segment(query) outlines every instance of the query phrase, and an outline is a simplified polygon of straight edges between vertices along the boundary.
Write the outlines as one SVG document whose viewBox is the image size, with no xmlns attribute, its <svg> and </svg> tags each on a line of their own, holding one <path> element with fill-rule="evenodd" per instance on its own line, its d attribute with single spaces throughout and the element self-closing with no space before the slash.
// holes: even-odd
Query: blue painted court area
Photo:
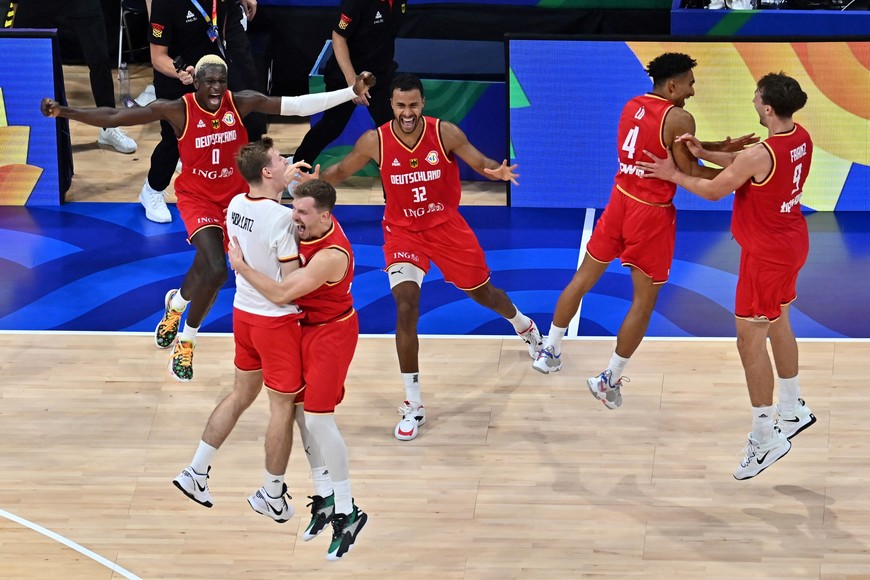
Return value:
<svg viewBox="0 0 870 580">
<path fill-rule="evenodd" d="M 31 208 L 0 206 L 0 330 L 152 331 L 162 314 L 164 293 L 179 286 L 194 256 L 174 207 L 174 223 L 162 226 L 146 220 L 138 204 L 75 203 L 57 207 Z M 533 317 L 546 333 L 558 295 L 578 266 L 585 210 L 484 207 L 468 207 L 461 209 L 486 250 L 494 284 L 505 289 L 521 310 Z M 684 211 L 678 214 L 677 247 L 670 280 L 663 288 L 647 335 L 662 337 L 734 337 L 732 309 L 740 250 L 729 233 L 730 212 Z M 870 307 L 866 282 L 870 277 L 870 221 L 864 212 L 810 213 L 811 247 L 809 260 L 798 282 L 799 297 L 791 309 L 796 334 L 803 338 L 870 338 Z M 395 331 L 395 309 L 383 266 L 381 220 L 382 206 L 339 206 L 336 213 L 355 248 L 356 268 L 353 292 L 363 334 L 388 334 Z M 433 270 L 424 281 L 419 329 L 422 334 L 507 335 L 512 328 L 497 315 L 473 303 Z M 578 336 L 614 336 L 630 304 L 632 291 L 629 272 L 614 262 L 582 304 Z M 230 332 L 234 280 L 232 274 L 202 329 L 207 332 Z"/>
</svg>

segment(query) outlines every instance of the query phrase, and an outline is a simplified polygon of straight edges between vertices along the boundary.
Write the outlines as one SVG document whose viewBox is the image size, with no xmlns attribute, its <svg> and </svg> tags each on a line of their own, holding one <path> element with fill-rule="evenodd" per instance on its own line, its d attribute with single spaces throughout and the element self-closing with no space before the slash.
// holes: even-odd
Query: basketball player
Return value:
<svg viewBox="0 0 870 580">
<path fill-rule="evenodd" d="M 293 97 L 269 97 L 254 91 L 243 91 L 235 94 L 227 90 L 227 67 L 220 57 L 208 54 L 196 64 L 194 85 L 197 91 L 174 101 L 158 100 L 144 107 L 126 109 L 98 108 L 90 109 L 65 107 L 48 98 L 42 99 L 41 108 L 45 116 L 64 117 L 101 127 L 130 126 L 163 120 L 169 122 L 176 132 L 183 169 L 175 184 L 179 210 L 188 232 L 188 240 L 196 249 L 194 260 L 180 288 L 170 290 L 165 294 L 163 318 L 155 329 L 155 342 L 159 348 L 172 348 L 169 366 L 170 374 L 179 381 L 190 381 L 193 377 L 193 356 L 197 332 L 227 277 L 224 230 L 224 212 L 232 197 L 247 190 L 247 186 L 235 167 L 235 155 L 249 139 L 240 119 L 252 111 L 290 116 L 307 116 L 352 99 L 374 85 L 375 79 L 368 71 L 358 75 L 356 85 L 337 91 Z M 183 328 L 179 334 L 181 316 L 190 303 L 190 308 Z"/>
<path fill-rule="evenodd" d="M 359 325 L 350 290 L 353 279 L 353 250 L 333 213 L 336 200 L 335 189 L 323 180 L 310 180 L 295 188 L 293 219 L 299 239 L 299 254 L 302 267 L 279 282 L 263 274 L 246 262 L 243 250 L 235 238 L 229 249 L 229 259 L 234 270 L 258 292 L 276 304 L 285 304 L 293 300 L 303 311 L 301 340 L 302 368 L 305 390 L 296 399 L 303 404 L 303 413 L 297 413 L 297 421 L 305 442 L 313 475 L 328 476 L 325 487 L 331 482 L 334 505 L 332 520 L 333 536 L 327 554 L 328 559 L 337 560 L 349 551 L 367 520 L 367 515 L 353 503 L 347 448 L 334 418 L 334 410 L 344 397 L 344 384 L 358 340 Z M 312 508 L 312 521 L 305 533 L 305 540 L 328 518 L 328 495 L 315 478 L 316 494 Z M 318 521 L 316 513 L 321 510 L 326 515 Z"/>
<path fill-rule="evenodd" d="M 394 429 L 395 438 L 405 441 L 414 439 L 426 418 L 421 392 L 418 354 L 419 346 L 417 331 L 421 285 L 431 263 L 436 263 L 446 279 L 478 303 L 506 318 L 525 343 L 532 359 L 541 344 L 541 335 L 533 321 L 518 310 L 504 291 L 492 284 L 484 253 L 474 233 L 458 211 L 461 189 L 456 155 L 488 179 L 517 182 L 516 165 L 499 164 L 476 149 L 456 125 L 422 115 L 425 102 L 423 85 L 415 75 L 401 74 L 394 79 L 390 91 L 393 120 L 362 135 L 348 155 L 323 173 L 321 178 L 333 184 L 339 183 L 373 160 L 379 165 L 387 205 L 383 222 L 386 269 L 397 309 L 396 345 L 405 392 L 405 401 L 397 408 L 402 418 Z"/>
<path fill-rule="evenodd" d="M 295 514 L 293 508 L 285 499 L 287 489 L 284 478 L 291 448 L 295 398 L 302 389 L 300 308 L 293 303 L 275 304 L 261 295 L 242 278 L 237 278 L 234 298 L 233 331 L 235 346 L 235 383 L 232 392 L 217 405 L 209 418 L 196 452 L 190 464 L 172 482 L 192 500 L 207 507 L 213 506 L 207 481 L 214 456 L 233 429 L 242 413 L 255 401 L 265 382 L 269 398 L 270 416 L 265 439 L 265 473 L 263 486 L 247 499 L 254 510 L 283 524 Z M 227 211 L 227 231 L 244 247 L 251 265 L 275 280 L 285 277 L 299 267 L 298 250 L 291 208 L 280 204 L 281 196 L 298 164 L 290 166 L 274 147 L 271 137 L 263 137 L 260 141 L 244 144 L 237 155 L 237 167 L 249 186 L 249 192 L 236 195 L 229 203 Z"/>
<path fill-rule="evenodd" d="M 661 286 L 667 281 L 674 251 L 676 212 L 672 202 L 677 187 L 663 180 L 643 180 L 637 165 L 644 149 L 662 154 L 673 145 L 673 157 L 683 172 L 712 178 L 719 170 L 699 165 L 683 143 L 674 143 L 675 136 L 696 131 L 694 117 L 684 109 L 686 101 L 694 95 L 694 59 L 685 54 L 665 53 L 650 61 L 647 71 L 653 82 L 652 92 L 632 98 L 623 108 L 617 131 L 617 149 L 619 165 L 609 201 L 591 236 L 581 265 L 558 299 L 549 333 L 533 364 L 534 369 L 545 374 L 559 371 L 562 365 L 561 342 L 584 296 L 598 281 L 613 260 L 619 257 L 623 266 L 629 267 L 634 291 L 631 306 L 618 332 L 615 350 L 606 369 L 597 376 L 586 380 L 589 391 L 609 409 L 615 409 L 622 405 L 622 374 L 629 360 L 641 343 L 649 323 Z M 712 149 L 739 150 L 746 144 L 758 141 L 753 134 L 707 145 Z"/>
<path fill-rule="evenodd" d="M 793 114 L 807 103 L 807 95 L 796 80 L 782 73 L 769 73 L 758 81 L 753 101 L 761 125 L 767 128 L 768 136 L 762 143 L 740 153 L 711 152 L 689 134 L 678 137 L 698 157 L 726 168 L 712 180 L 686 175 L 671 160 L 649 153 L 654 162 L 640 162 L 646 176 L 673 182 L 703 198 L 716 201 L 735 191 L 731 231 L 742 248 L 735 304 L 737 344 L 743 366 L 752 407 L 752 427 L 740 466 L 734 471 L 734 478 L 741 480 L 756 476 L 786 454 L 791 448 L 791 439 L 817 420 L 801 397 L 798 376 L 798 347 L 789 319 L 789 306 L 796 298 L 796 280 L 809 252 L 809 235 L 800 202 L 812 161 L 813 143 L 807 131 L 793 120 Z M 779 404 L 773 406 L 774 366 L 779 379 Z M 773 366 L 767 351 L 768 338 L 773 352 Z"/>
</svg>

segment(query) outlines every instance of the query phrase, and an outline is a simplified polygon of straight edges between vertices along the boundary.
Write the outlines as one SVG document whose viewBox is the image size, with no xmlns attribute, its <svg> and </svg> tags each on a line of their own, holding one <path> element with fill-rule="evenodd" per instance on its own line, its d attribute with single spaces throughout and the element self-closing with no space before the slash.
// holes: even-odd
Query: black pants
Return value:
<svg viewBox="0 0 870 580">
<path fill-rule="evenodd" d="M 115 91 L 112 73 L 112 65 L 109 57 L 106 31 L 100 0 L 41 0 L 21 2 L 17 5 L 14 22 L 16 28 L 56 28 L 73 32 L 80 43 L 84 59 L 89 70 L 91 88 L 96 106 L 101 107 L 115 107 Z"/>
<path fill-rule="evenodd" d="M 239 33 L 228 33 L 227 40 L 228 76 L 228 87 L 232 92 L 257 89 L 257 76 L 255 66 L 248 39 L 243 29 L 238 26 Z M 148 183 L 154 190 L 163 191 L 168 187 L 179 159 L 177 137 L 171 125 L 165 121 L 161 121 L 161 140 L 156 146 L 151 157 L 151 165 L 148 175 Z M 184 85 L 176 79 L 167 77 L 154 70 L 155 96 L 159 99 L 175 100 L 194 90 L 192 85 Z M 262 113 L 250 113 L 242 119 L 250 141 L 259 140 L 266 131 L 266 115 Z"/>
<path fill-rule="evenodd" d="M 325 111 L 320 121 L 313 125 L 294 154 L 294 162 L 305 161 L 313 165 L 319 154 L 331 143 L 340 136 L 347 125 L 355 109 L 356 105 L 352 102 L 347 102 Z M 393 71 L 377 76 L 377 83 L 369 92 L 371 96 L 369 103 L 368 112 L 377 127 L 391 120 L 393 115 L 390 103 L 389 89 L 392 82 Z M 340 74 L 326 74 L 325 81 L 326 91 L 340 90 L 347 87 L 345 78 Z"/>
</svg>

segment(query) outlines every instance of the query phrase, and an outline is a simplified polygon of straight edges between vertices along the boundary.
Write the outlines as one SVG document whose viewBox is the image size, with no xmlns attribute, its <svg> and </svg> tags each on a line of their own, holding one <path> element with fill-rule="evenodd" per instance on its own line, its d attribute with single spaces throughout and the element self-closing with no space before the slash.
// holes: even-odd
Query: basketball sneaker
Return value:
<svg viewBox="0 0 870 580">
<path fill-rule="evenodd" d="M 136 142 L 128 136 L 124 129 L 115 127 L 116 128 L 106 128 L 100 129 L 97 140 L 98 144 L 110 146 L 120 153 L 130 154 L 135 152 L 137 148 Z"/>
<path fill-rule="evenodd" d="M 308 541 L 320 534 L 332 521 L 334 516 L 334 494 L 325 498 L 317 495 L 313 496 L 307 496 L 313 501 L 307 505 L 311 508 L 311 519 L 303 534 L 303 540 Z"/>
<path fill-rule="evenodd" d="M 188 382 L 192 380 L 193 376 L 193 369 L 192 362 L 195 343 L 191 341 L 178 340 L 175 344 L 172 351 L 169 363 L 169 370 L 171 375 L 177 380 L 181 382 Z"/>
<path fill-rule="evenodd" d="M 743 451 L 743 459 L 733 475 L 735 479 L 742 480 L 751 478 L 759 474 L 788 453 L 791 448 L 791 443 L 779 429 L 775 427 L 771 440 L 761 443 L 753 437 L 752 432 L 748 436 L 748 442 Z"/>
<path fill-rule="evenodd" d="M 418 434 L 418 428 L 425 423 L 426 419 L 424 406 L 421 403 L 405 401 L 397 408 L 397 412 L 403 417 L 396 426 L 394 434 L 398 440 L 407 441 L 414 439 Z"/>
<path fill-rule="evenodd" d="M 815 423 L 816 419 L 810 408 L 806 405 L 803 399 L 798 399 L 798 401 L 790 411 L 783 411 L 778 403 L 774 406 L 777 414 L 776 427 L 790 440 L 798 434 Z"/>
<path fill-rule="evenodd" d="M 543 339 L 541 334 L 534 322 L 532 320 L 530 326 L 526 331 L 516 334 L 526 343 L 530 357 L 534 360 L 537 356 L 537 354 L 543 347 Z"/>
<path fill-rule="evenodd" d="M 532 367 L 539 372 L 546 374 L 552 373 L 560 371 L 562 365 L 561 354 L 557 355 L 553 346 L 547 346 L 539 351 Z"/>
<path fill-rule="evenodd" d="M 155 330 L 155 344 L 160 348 L 168 348 L 172 346 L 178 334 L 182 312 L 173 310 L 170 305 L 173 298 L 179 289 L 171 289 L 166 293 L 164 301 L 165 306 L 164 315 Z"/>
<path fill-rule="evenodd" d="M 615 384 L 611 384 L 612 372 L 608 369 L 603 372 L 598 376 L 587 379 L 587 385 L 592 395 L 603 403 L 608 409 L 615 409 L 621 406 L 623 401 L 621 391 L 623 380 L 629 383 L 629 379 L 625 377 L 621 377 Z"/>
<path fill-rule="evenodd" d="M 335 561 L 341 558 L 354 547 L 356 538 L 367 522 L 367 515 L 363 512 L 354 504 L 353 509 L 351 514 L 335 513 L 332 520 L 333 532 L 332 540 L 329 546 L 327 554 L 327 560 Z"/>
<path fill-rule="evenodd" d="M 209 468 L 206 474 L 199 474 L 189 465 L 173 480 L 173 484 L 190 499 L 208 508 L 213 506 L 212 500 L 207 483 Z"/>
<path fill-rule="evenodd" d="M 294 508 L 289 504 L 285 498 L 292 499 L 287 492 L 287 487 L 285 483 L 280 497 L 274 498 L 269 496 L 263 486 L 247 498 L 247 500 L 252 509 L 258 513 L 271 518 L 279 523 L 286 523 L 295 513 Z"/>
</svg>

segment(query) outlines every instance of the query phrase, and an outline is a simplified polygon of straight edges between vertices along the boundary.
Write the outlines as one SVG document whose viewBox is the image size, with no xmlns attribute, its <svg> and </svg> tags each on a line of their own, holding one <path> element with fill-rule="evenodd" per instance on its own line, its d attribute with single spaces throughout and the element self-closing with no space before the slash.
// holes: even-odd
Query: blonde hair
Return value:
<svg viewBox="0 0 870 580">
<path fill-rule="evenodd" d="M 209 65 L 213 65 L 221 67 L 226 71 L 227 67 L 226 63 L 221 57 L 212 54 L 208 54 L 199 59 L 195 66 L 194 76 L 198 77 L 200 70 L 204 67 Z"/>
</svg>

